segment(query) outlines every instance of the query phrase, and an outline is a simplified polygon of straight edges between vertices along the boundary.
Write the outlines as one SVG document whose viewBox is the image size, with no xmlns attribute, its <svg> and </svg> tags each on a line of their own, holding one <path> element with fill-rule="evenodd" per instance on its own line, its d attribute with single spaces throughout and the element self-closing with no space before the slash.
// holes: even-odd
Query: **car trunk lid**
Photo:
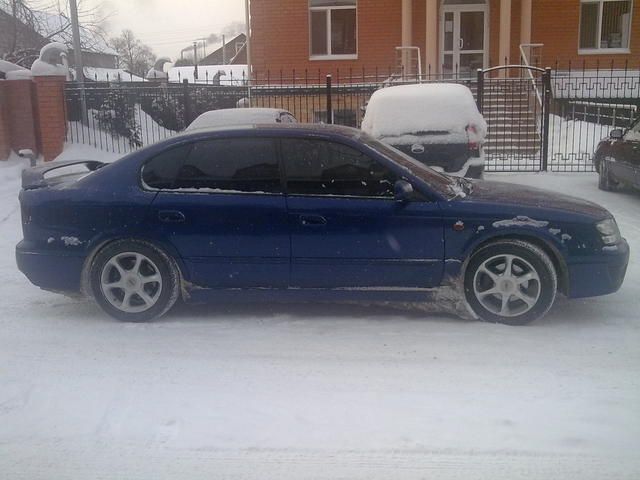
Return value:
<svg viewBox="0 0 640 480">
<path fill-rule="evenodd" d="M 26 169 L 22 172 L 22 190 L 30 190 L 60 185 L 61 184 L 74 182 L 92 172 L 97 170 L 107 164 L 103 162 L 92 160 L 75 160 L 64 162 L 53 162 L 32 168 Z"/>
</svg>

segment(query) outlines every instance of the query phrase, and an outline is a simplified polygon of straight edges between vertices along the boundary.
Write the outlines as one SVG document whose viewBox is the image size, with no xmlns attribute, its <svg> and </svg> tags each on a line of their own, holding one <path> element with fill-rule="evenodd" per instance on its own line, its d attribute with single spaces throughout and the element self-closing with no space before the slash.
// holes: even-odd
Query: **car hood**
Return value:
<svg viewBox="0 0 640 480">
<path fill-rule="evenodd" d="M 570 196 L 532 187 L 515 184 L 490 181 L 475 181 L 473 185 L 473 190 L 466 198 L 471 201 L 523 207 L 527 207 L 568 212 L 594 217 L 599 219 L 611 216 L 607 210 L 593 202 Z"/>
</svg>

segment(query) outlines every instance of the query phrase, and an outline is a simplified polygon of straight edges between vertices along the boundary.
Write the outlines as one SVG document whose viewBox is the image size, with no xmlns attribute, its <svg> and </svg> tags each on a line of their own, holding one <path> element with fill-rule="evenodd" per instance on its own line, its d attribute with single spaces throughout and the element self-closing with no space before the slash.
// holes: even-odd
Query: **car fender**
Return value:
<svg viewBox="0 0 640 480">
<path fill-rule="evenodd" d="M 549 254 L 558 271 L 561 289 L 565 290 L 568 280 L 567 247 L 560 238 L 553 234 L 547 229 L 527 227 L 501 228 L 494 228 L 488 227 L 469 237 L 463 245 L 460 256 L 455 258 L 447 258 L 445 262 L 445 277 L 463 277 L 469 262 L 475 251 L 487 244 L 504 239 L 518 239 L 530 242 L 542 248 Z"/>
<path fill-rule="evenodd" d="M 121 240 L 136 240 L 151 244 L 169 257 L 175 263 L 182 282 L 189 280 L 189 272 L 182 258 L 173 244 L 167 241 L 160 239 L 138 234 L 128 235 L 118 235 L 100 234 L 92 239 L 87 246 L 87 255 L 84 262 L 81 279 L 81 291 L 86 296 L 91 296 L 90 281 L 90 272 L 93 261 L 98 252 L 113 242 Z"/>
</svg>

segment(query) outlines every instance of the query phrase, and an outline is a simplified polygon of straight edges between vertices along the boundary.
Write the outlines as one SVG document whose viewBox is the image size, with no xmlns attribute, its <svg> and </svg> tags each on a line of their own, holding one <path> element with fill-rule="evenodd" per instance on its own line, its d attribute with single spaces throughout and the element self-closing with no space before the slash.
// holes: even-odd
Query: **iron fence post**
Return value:
<svg viewBox="0 0 640 480">
<path fill-rule="evenodd" d="M 189 81 L 185 78 L 183 81 L 183 91 L 184 113 L 184 123 L 185 121 L 184 129 L 191 123 L 192 119 L 192 110 L 191 99 L 189 93 Z"/>
<path fill-rule="evenodd" d="M 542 145 L 543 149 L 542 156 L 542 171 L 548 171 L 549 140 L 550 128 L 550 102 L 552 93 L 551 84 L 552 72 L 551 68 L 547 67 L 543 76 L 543 93 L 544 97 L 543 102 L 543 134 Z"/>
<path fill-rule="evenodd" d="M 332 105 L 332 77 L 329 73 L 326 77 L 326 112 L 327 116 L 326 121 L 327 124 L 333 124 Z"/>
<path fill-rule="evenodd" d="M 478 109 L 481 114 L 483 113 L 483 102 L 484 78 L 484 74 L 483 70 L 479 68 L 477 71 L 477 87 L 476 100 Z"/>
</svg>

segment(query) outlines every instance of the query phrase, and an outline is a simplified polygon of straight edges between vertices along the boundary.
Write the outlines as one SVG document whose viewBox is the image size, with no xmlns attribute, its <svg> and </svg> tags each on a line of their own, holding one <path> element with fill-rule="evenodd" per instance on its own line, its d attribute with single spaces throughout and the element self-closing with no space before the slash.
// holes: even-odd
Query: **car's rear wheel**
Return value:
<svg viewBox="0 0 640 480">
<path fill-rule="evenodd" d="M 542 249 L 530 243 L 518 240 L 504 240 L 492 243 L 479 249 L 470 260 L 465 275 L 465 297 L 471 309 L 484 321 L 516 325 L 523 325 L 544 316 L 552 306 L 557 292 L 557 275 L 552 261 Z"/>
<path fill-rule="evenodd" d="M 617 182 L 613 180 L 610 169 L 610 161 L 605 158 L 600 161 L 598 172 L 599 174 L 599 179 L 598 186 L 600 190 L 607 191 L 614 191 L 618 186 Z"/>
<path fill-rule="evenodd" d="M 91 268 L 91 285 L 94 297 L 100 306 L 110 315 L 120 320 L 136 322 L 147 321 L 165 314 L 175 303 L 179 294 L 179 275 L 174 262 L 164 253 L 149 243 L 138 240 L 121 240 L 108 245 L 95 256 Z"/>
</svg>

